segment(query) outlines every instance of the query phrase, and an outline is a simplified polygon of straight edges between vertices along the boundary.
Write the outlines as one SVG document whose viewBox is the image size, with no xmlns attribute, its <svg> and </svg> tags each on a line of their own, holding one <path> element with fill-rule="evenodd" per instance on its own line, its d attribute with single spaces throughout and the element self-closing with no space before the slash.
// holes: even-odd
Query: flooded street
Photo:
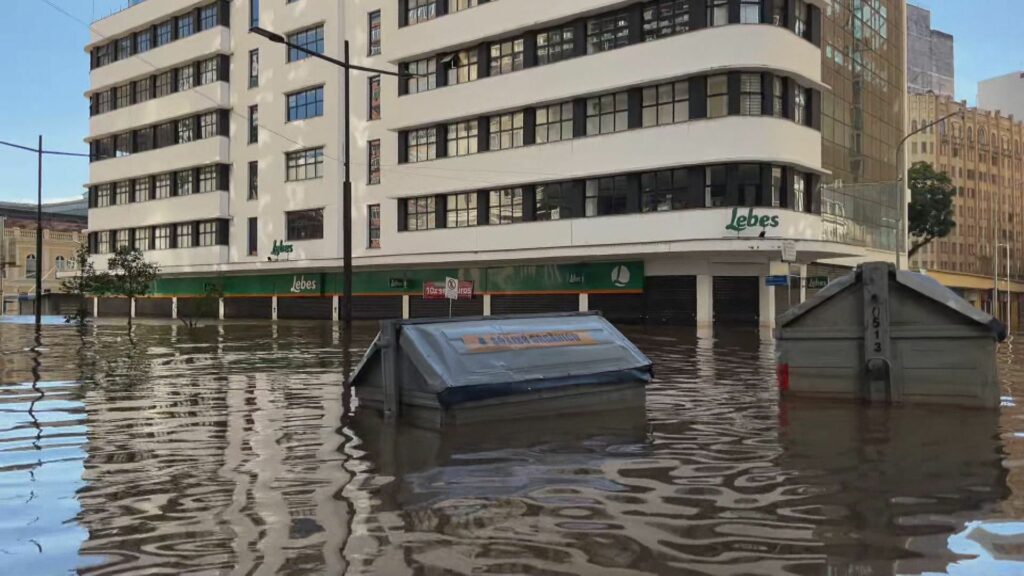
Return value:
<svg viewBox="0 0 1024 576">
<path fill-rule="evenodd" d="M 521 421 L 441 432 L 384 425 L 371 413 L 346 410 L 341 386 L 343 358 L 339 328 L 325 323 L 239 323 L 188 330 L 172 323 L 137 325 L 132 338 L 121 323 L 103 323 L 84 332 L 54 324 L 37 333 L 31 324 L 0 323 L 0 556 L 4 574 L 226 573 L 249 574 L 796 574 L 801 575 L 1024 574 L 1024 357 L 1010 344 L 999 352 L 1004 397 L 1001 412 L 939 408 L 867 408 L 853 404 L 779 401 L 775 386 L 773 343 L 754 332 L 720 330 L 715 338 L 698 338 L 692 329 L 625 327 L 624 331 L 655 363 L 656 381 L 649 387 L 646 413 L 620 412 L 537 422 Z M 352 337 L 356 361 L 377 330 L 366 323 Z"/>
</svg>

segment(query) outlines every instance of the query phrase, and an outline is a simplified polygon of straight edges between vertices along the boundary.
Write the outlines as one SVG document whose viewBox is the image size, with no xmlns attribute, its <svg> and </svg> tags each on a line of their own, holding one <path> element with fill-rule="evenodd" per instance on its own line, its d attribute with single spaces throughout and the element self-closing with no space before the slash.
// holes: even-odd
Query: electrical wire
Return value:
<svg viewBox="0 0 1024 576">
<path fill-rule="evenodd" d="M 43 149 L 42 154 L 77 157 L 90 157 L 90 155 L 85 153 L 78 153 Z M 33 148 L 4 141 L 0 141 L 0 145 L 3 145 L 22 150 L 38 154 L 39 152 L 38 148 Z"/>
</svg>

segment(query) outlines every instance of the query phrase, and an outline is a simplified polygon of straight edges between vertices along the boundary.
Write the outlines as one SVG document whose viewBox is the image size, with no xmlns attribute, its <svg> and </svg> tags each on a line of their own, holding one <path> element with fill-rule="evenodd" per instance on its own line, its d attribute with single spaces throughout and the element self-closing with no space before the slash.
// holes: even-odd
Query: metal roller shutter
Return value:
<svg viewBox="0 0 1024 576">
<path fill-rule="evenodd" d="M 419 296 L 411 296 L 410 301 L 410 318 L 446 318 L 449 314 L 449 300 L 427 300 Z M 454 301 L 451 312 L 452 316 L 483 316 L 483 296 L 477 295 L 471 300 L 460 300 Z"/>
<path fill-rule="evenodd" d="M 589 309 L 601 312 L 604 317 L 610 321 L 618 323 L 643 323 L 644 294 L 589 294 Z"/>
<path fill-rule="evenodd" d="M 135 304 L 136 316 L 150 318 L 171 318 L 173 305 L 172 299 L 168 298 L 137 298 Z"/>
<path fill-rule="evenodd" d="M 644 306 L 647 323 L 695 326 L 697 309 L 696 276 L 651 276 L 645 278 Z"/>
<path fill-rule="evenodd" d="M 184 319 L 195 318 L 217 319 L 219 312 L 219 305 L 217 299 L 205 298 L 182 298 L 178 297 L 178 317 Z"/>
<path fill-rule="evenodd" d="M 493 315 L 514 314 L 573 312 L 579 310 L 579 294 L 548 294 L 546 295 L 498 295 L 492 296 L 491 309 Z"/>
<path fill-rule="evenodd" d="M 127 318 L 130 313 L 130 301 L 125 298 L 100 298 L 98 302 L 98 311 L 99 317 L 122 317 Z"/>
<path fill-rule="evenodd" d="M 714 321 L 719 324 L 736 325 L 757 325 L 759 321 L 759 285 L 760 279 L 756 277 L 713 277 L 713 293 Z"/>
<path fill-rule="evenodd" d="M 399 319 L 402 317 L 402 296 L 356 296 L 353 300 L 353 319 L 366 320 Z"/>
<path fill-rule="evenodd" d="M 298 319 L 331 320 L 333 309 L 333 297 L 294 297 L 286 298 L 278 297 L 278 319 Z"/>
<path fill-rule="evenodd" d="M 237 298 L 224 298 L 224 310 L 225 318 L 240 319 L 272 319 L 272 298 L 268 297 L 241 297 Z"/>
</svg>

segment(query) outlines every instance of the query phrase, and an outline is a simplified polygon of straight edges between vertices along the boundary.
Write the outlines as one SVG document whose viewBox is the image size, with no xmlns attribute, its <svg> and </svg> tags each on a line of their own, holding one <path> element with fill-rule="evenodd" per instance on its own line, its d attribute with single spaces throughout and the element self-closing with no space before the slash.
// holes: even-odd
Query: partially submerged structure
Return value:
<svg viewBox="0 0 1024 576">
<path fill-rule="evenodd" d="M 598 312 L 475 318 L 389 321 L 381 323 L 381 331 L 351 378 L 360 404 L 394 415 L 399 414 L 416 424 L 432 426 L 590 411 L 628 404 L 644 404 L 646 385 L 653 375 L 651 361 Z"/>
<path fill-rule="evenodd" d="M 997 319 L 979 310 L 928 276 L 898 270 L 886 263 L 868 263 L 858 267 L 853 273 L 835 280 L 813 298 L 779 317 L 777 327 L 779 384 L 783 394 L 860 399 L 876 402 L 921 402 L 996 407 L 1000 399 L 995 354 L 996 344 L 1006 338 L 1006 329 Z"/>
</svg>

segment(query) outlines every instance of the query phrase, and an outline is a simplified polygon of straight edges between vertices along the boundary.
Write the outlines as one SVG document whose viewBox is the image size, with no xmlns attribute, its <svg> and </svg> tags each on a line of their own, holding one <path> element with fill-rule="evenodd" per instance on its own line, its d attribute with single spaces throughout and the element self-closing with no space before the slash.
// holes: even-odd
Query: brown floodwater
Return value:
<svg viewBox="0 0 1024 576">
<path fill-rule="evenodd" d="M 123 324 L 104 323 L 83 332 L 54 323 L 37 331 L 23 319 L 5 319 L 0 334 L 0 574 L 236 573 L 241 574 L 793 574 L 797 575 L 1024 574 L 1024 357 L 1010 344 L 1000 350 L 1003 404 L 999 412 L 943 408 L 868 408 L 857 404 L 779 401 L 774 383 L 773 342 L 756 332 L 721 330 L 712 337 L 698 337 L 692 329 L 623 328 L 655 362 L 657 379 L 649 388 L 646 410 L 622 410 L 582 417 L 507 422 L 440 432 L 390 425 L 343 399 L 343 338 L 336 326 L 319 323 L 237 323 L 189 329 L 170 323 L 137 325 L 131 337 Z M 352 349 L 357 360 L 376 329 L 366 324 L 354 331 Z"/>
</svg>

